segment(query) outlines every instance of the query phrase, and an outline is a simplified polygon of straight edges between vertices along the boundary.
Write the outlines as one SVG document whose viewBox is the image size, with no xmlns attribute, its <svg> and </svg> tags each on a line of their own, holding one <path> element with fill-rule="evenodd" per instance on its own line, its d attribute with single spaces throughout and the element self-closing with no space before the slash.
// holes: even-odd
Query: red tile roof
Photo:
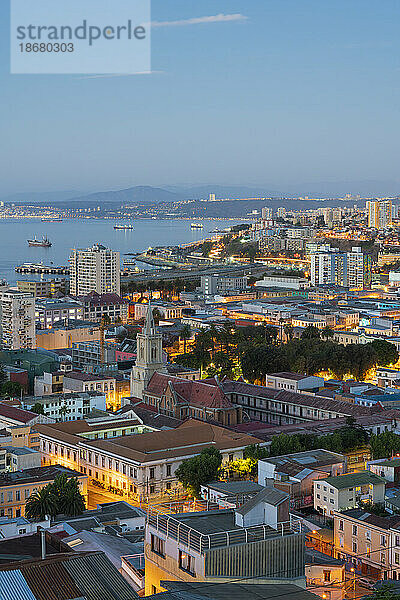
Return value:
<svg viewBox="0 0 400 600">
<path fill-rule="evenodd" d="M 232 404 L 219 386 L 196 380 L 189 380 L 182 378 L 174 377 L 156 372 L 153 375 L 146 389 L 149 394 L 160 397 L 164 394 L 168 385 L 170 385 L 174 391 L 182 401 L 192 406 L 214 408 L 233 408 Z"/>
<path fill-rule="evenodd" d="M 8 418 L 23 423 L 29 423 L 30 421 L 38 416 L 38 414 L 34 412 L 29 411 L 8 405 L 9 404 L 0 403 L 0 417 Z"/>
</svg>

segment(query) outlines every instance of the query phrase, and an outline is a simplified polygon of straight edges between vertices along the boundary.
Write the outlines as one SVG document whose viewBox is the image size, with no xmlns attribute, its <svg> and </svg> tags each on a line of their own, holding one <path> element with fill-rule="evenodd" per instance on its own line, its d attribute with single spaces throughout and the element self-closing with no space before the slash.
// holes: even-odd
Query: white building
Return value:
<svg viewBox="0 0 400 600">
<path fill-rule="evenodd" d="M 310 283 L 307 279 L 299 277 L 279 276 L 264 276 L 263 279 L 255 282 L 255 287 L 279 287 L 298 290 L 303 289 L 310 287 Z"/>
<path fill-rule="evenodd" d="M 69 259 L 70 269 L 70 293 L 75 296 L 84 296 L 94 291 L 100 294 L 113 293 L 120 294 L 120 253 L 107 248 L 99 244 L 97 244 L 87 249 L 74 249 L 71 254 Z"/>
<path fill-rule="evenodd" d="M 314 508 L 319 512 L 325 515 L 332 516 L 334 512 L 356 508 L 359 501 L 368 501 L 374 504 L 383 503 L 385 498 L 385 480 L 370 471 L 361 471 L 358 472 L 335 476 L 324 479 L 314 481 Z"/>
<path fill-rule="evenodd" d="M 22 292 L 10 288 L 0 292 L 0 332 L 1 344 L 3 348 L 16 350 L 21 349 L 36 349 L 35 318 L 35 300 L 31 294 Z"/>
<path fill-rule="evenodd" d="M 351 252 L 342 252 L 335 248 L 328 246 L 323 246 L 320 250 L 311 254 L 311 282 L 314 286 L 332 284 L 352 288 L 362 289 L 366 284 L 366 258 L 360 247 L 353 247 Z"/>
<path fill-rule="evenodd" d="M 39 396 L 25 397 L 23 401 L 24 408 L 30 410 L 35 404 L 39 404 L 43 407 L 45 415 L 51 417 L 57 421 L 73 421 L 85 418 L 91 411 L 96 410 L 106 411 L 106 400 L 105 393 L 101 391 L 86 391 L 84 392 L 75 392 L 60 394 L 55 394 L 44 396 Z"/>
</svg>

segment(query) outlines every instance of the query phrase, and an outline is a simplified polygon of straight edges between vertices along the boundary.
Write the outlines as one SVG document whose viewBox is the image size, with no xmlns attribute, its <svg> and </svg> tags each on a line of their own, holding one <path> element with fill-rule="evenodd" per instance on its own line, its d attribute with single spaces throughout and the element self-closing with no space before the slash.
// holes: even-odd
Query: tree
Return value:
<svg viewBox="0 0 400 600">
<path fill-rule="evenodd" d="M 320 337 L 320 332 L 318 328 L 313 325 L 310 325 L 305 328 L 301 335 L 301 339 L 319 339 Z"/>
<path fill-rule="evenodd" d="M 400 589 L 396 588 L 391 584 L 385 583 L 379 587 L 379 589 L 373 591 L 369 598 L 372 600 L 398 600 L 400 597 Z"/>
<path fill-rule="evenodd" d="M 45 415 L 45 413 L 43 405 L 37 401 L 32 408 L 32 412 L 34 412 L 40 415 Z"/>
<path fill-rule="evenodd" d="M 183 461 L 176 472 L 176 477 L 189 492 L 196 497 L 200 496 L 201 486 L 214 480 L 217 479 L 219 469 L 222 462 L 222 456 L 219 450 L 213 447 L 202 450 L 201 454 Z"/>
<path fill-rule="evenodd" d="M 390 431 L 386 431 L 376 435 L 372 434 L 370 441 L 371 453 L 372 453 L 373 459 L 377 459 L 391 457 L 396 454 L 400 453 L 400 436 Z"/>
<path fill-rule="evenodd" d="M 386 341 L 382 339 L 377 339 L 379 340 L 375 340 L 369 344 L 375 352 L 376 356 L 376 365 L 382 366 L 386 366 L 394 364 L 399 360 L 399 354 L 395 345 Z"/>
<path fill-rule="evenodd" d="M 1 396 L 12 397 L 21 395 L 21 390 L 22 388 L 20 382 L 6 381 L 1 384 Z"/>
<path fill-rule="evenodd" d="M 48 485 L 43 488 L 33 493 L 28 499 L 25 506 L 25 512 L 27 517 L 32 519 L 43 520 L 48 516 L 55 516 L 58 511 L 58 504 L 56 496 L 52 492 Z"/>
<path fill-rule="evenodd" d="M 328 326 L 326 326 L 322 329 L 321 334 L 321 338 L 326 339 L 324 340 L 332 339 L 334 335 L 334 333 L 333 329 Z"/>
<path fill-rule="evenodd" d="M 186 355 L 187 340 L 190 339 L 191 335 L 192 335 L 192 331 L 190 326 L 186 324 L 187 325 L 184 325 L 180 333 L 180 337 L 184 342 L 184 352 Z"/>
</svg>

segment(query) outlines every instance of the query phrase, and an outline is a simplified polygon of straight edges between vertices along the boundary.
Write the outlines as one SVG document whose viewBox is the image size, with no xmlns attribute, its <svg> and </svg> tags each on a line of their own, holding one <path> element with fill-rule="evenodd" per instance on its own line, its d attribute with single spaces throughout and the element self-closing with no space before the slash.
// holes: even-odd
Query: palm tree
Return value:
<svg viewBox="0 0 400 600">
<path fill-rule="evenodd" d="M 285 324 L 283 328 L 286 338 L 286 341 L 291 340 L 293 336 L 293 326 L 289 324 Z"/>
<path fill-rule="evenodd" d="M 78 484 L 76 478 L 71 478 L 68 483 L 68 487 L 59 502 L 59 512 L 60 512 L 69 516 L 77 516 L 83 513 L 85 509 L 85 504 L 84 499 L 79 490 Z"/>
<path fill-rule="evenodd" d="M 58 505 L 56 496 L 53 493 L 48 485 L 38 491 L 34 492 L 28 499 L 26 503 L 25 510 L 26 516 L 33 519 L 44 520 L 47 515 L 52 516 L 56 515 L 58 511 Z"/>
</svg>

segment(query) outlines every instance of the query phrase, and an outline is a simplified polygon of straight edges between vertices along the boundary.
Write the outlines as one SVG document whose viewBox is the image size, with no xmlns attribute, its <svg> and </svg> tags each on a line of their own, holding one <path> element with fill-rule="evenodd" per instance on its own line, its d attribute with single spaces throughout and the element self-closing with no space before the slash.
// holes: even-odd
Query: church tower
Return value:
<svg viewBox="0 0 400 600">
<path fill-rule="evenodd" d="M 167 373 L 166 367 L 163 361 L 162 346 L 162 334 L 157 333 L 154 321 L 153 314 L 150 302 L 149 301 L 144 327 L 141 333 L 137 335 L 137 355 L 136 362 L 131 371 L 131 379 L 130 390 L 131 396 L 142 399 L 142 394 L 153 374 L 157 371 L 163 373 Z"/>
</svg>

